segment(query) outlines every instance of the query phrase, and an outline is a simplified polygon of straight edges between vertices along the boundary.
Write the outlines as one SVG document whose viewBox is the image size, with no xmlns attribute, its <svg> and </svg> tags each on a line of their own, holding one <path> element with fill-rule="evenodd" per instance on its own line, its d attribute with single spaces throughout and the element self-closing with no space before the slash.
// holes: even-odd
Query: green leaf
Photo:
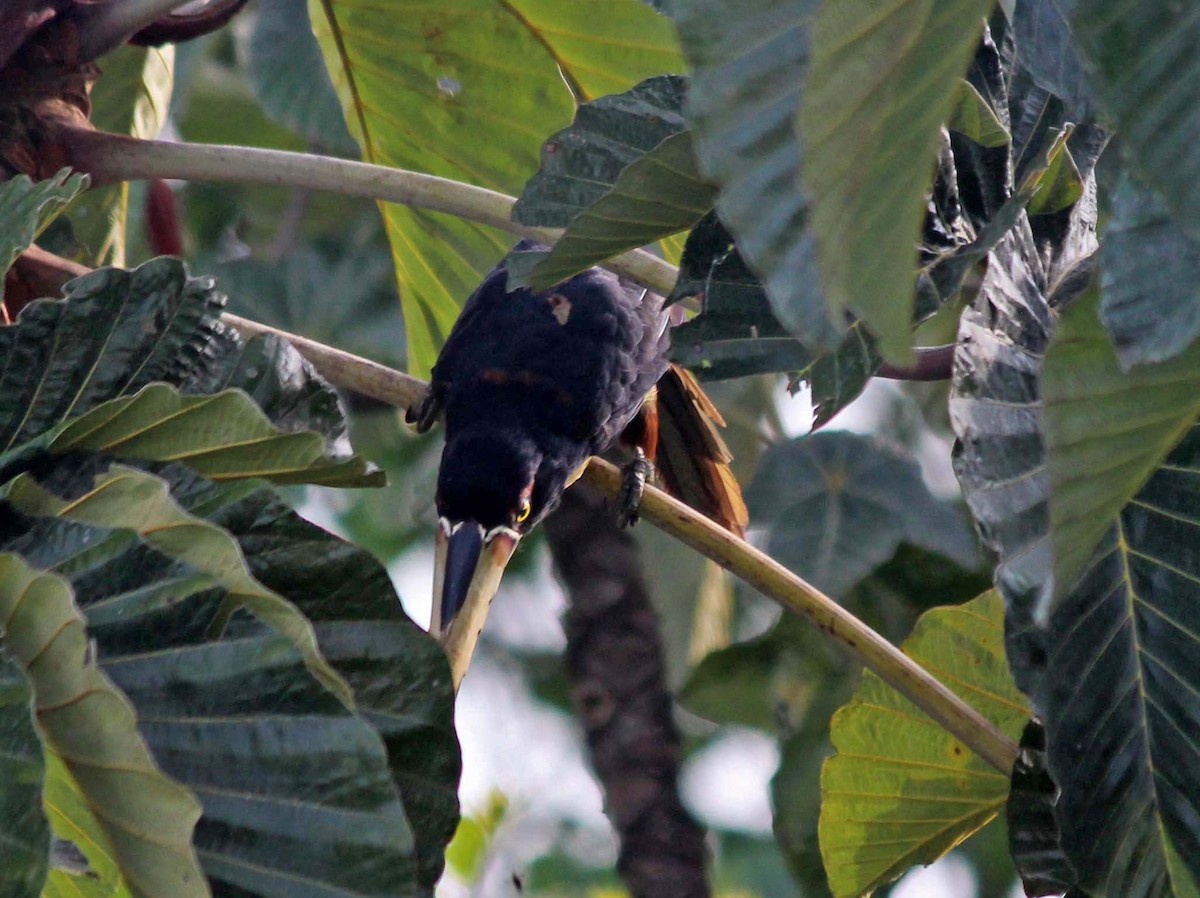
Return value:
<svg viewBox="0 0 1200 898">
<path fill-rule="evenodd" d="M 3 224 L 0 234 L 0 272 L 7 272 L 18 255 L 31 245 L 41 230 L 63 210 L 73 197 L 86 187 L 88 180 L 86 175 L 70 173 L 66 168 L 52 178 L 34 183 L 28 176 L 20 174 L 0 184 L 0 220 Z M 0 300 L 3 300 L 3 282 L 0 280 Z"/>
<path fill-rule="evenodd" d="M 717 215 L 709 214 L 690 232 L 683 254 L 678 282 L 671 298 L 698 297 L 702 305 L 702 313 L 672 329 L 671 359 L 694 370 L 700 378 L 714 380 L 767 372 L 789 372 L 793 393 L 802 381 L 809 383 L 815 415 L 814 428 L 820 427 L 859 394 L 880 363 L 872 341 L 858 322 L 851 325 L 841 344 L 831 352 L 812 353 L 776 319 L 760 282 L 749 270 Z"/>
<path fill-rule="evenodd" d="M 975 142 L 986 147 L 1000 147 L 1008 145 L 1011 140 L 1011 136 L 990 105 L 969 81 L 960 78 L 957 94 L 950 114 L 946 123 L 949 130 L 956 131 L 963 134 Z"/>
<path fill-rule="evenodd" d="M 86 798 L 61 757 L 49 752 L 43 802 L 58 846 L 72 846 L 73 851 L 82 854 L 82 861 L 77 857 L 73 868 L 61 863 L 51 868 L 42 894 L 43 898 L 128 898 L 131 892 L 123 877 L 112 845 L 99 821 L 88 805 Z M 75 869 L 82 864 L 87 864 L 84 870 Z"/>
<path fill-rule="evenodd" d="M 214 485 L 179 465 L 155 466 L 181 506 L 234 534 L 256 580 L 290 599 L 310 617 L 324 655 L 355 691 L 356 715 L 315 680 L 291 644 L 245 614 L 235 614 L 219 638 L 213 628 L 230 596 L 214 579 L 126 534 L 56 518 L 18 519 L 11 547 L 74 579 L 101 665 L 136 704 L 149 746 L 168 772 L 194 789 L 205 804 L 194 842 L 217 892 L 248 891 L 261 895 L 293 896 L 299 880 L 324 893 L 424 895 L 441 874 L 442 852 L 457 822 L 458 752 L 453 729 L 453 690 L 441 648 L 405 617 L 386 572 L 370 555 L 301 520 L 265 487 L 251 483 Z M 46 482 L 57 490 L 92 482 L 91 469 L 74 457 L 58 459 Z"/>
<path fill-rule="evenodd" d="M 789 652 L 788 640 L 781 636 L 777 628 L 762 636 L 708 653 L 691 673 L 678 694 L 678 700 L 688 711 L 721 724 L 755 727 L 768 731 L 775 730 L 781 711 L 797 693 L 803 693 L 807 684 L 803 676 L 803 662 L 798 650 Z"/>
<path fill-rule="evenodd" d="M 201 809 L 193 794 L 164 775 L 152 759 L 136 728 L 133 707 L 91 657 L 84 622 L 74 602 L 71 586 L 63 577 L 30 568 L 18 555 L 0 553 L 0 621 L 3 625 L 6 651 L 27 671 L 33 684 L 39 724 L 50 748 L 63 757 L 104 827 L 126 879 L 138 896 L 201 896 L 209 894 L 191 845 L 192 831 Z"/>
<path fill-rule="evenodd" d="M 153 382 L 135 394 L 106 402 L 57 430 L 47 448 L 56 454 L 76 450 L 107 452 L 119 456 L 157 461 L 180 461 L 206 477 L 219 481 L 261 477 L 276 483 L 313 483 L 334 486 L 382 485 L 384 475 L 359 457 L 340 458 L 329 455 L 323 436 L 309 431 L 289 433 L 274 426 L 247 394 L 240 390 L 226 390 L 216 394 L 184 397 L 167 384 Z"/>
<path fill-rule="evenodd" d="M 0 841 L 6 846 L 0 856 L 0 885 L 5 895 L 15 898 L 38 898 L 47 875 L 50 844 L 50 830 L 41 803 L 45 770 L 44 753 L 34 714 L 33 688 L 24 670 L 4 650 L 0 640 Z"/>
<path fill-rule="evenodd" d="M 223 611 L 226 616 L 242 605 L 290 641 L 322 684 L 349 706 L 354 702 L 349 687 L 322 656 L 309 621 L 292 604 L 257 581 L 248 570 L 245 559 L 230 534 L 218 526 L 191 515 L 174 501 L 165 482 L 152 475 L 117 464 L 81 490 L 73 490 L 69 500 L 44 490 L 30 475 L 22 475 L 7 486 L 6 498 L 25 514 L 40 516 L 59 516 L 101 527 L 131 531 L 152 548 L 208 576 L 227 590 L 231 601 Z"/>
<path fill-rule="evenodd" d="M 1193 49 L 1200 41 L 1200 18 L 1192 7 L 1180 7 L 1171 0 L 1154 0 L 1133 4 L 1119 0 L 1078 0 L 1071 20 L 1088 69 L 1093 73 L 1096 97 L 1110 115 L 1129 166 L 1158 191 L 1179 226 L 1192 237 L 1200 240 L 1200 145 L 1195 138 L 1200 122 L 1200 59 Z"/>
<path fill-rule="evenodd" d="M 175 46 L 167 44 L 160 47 L 121 46 L 103 57 L 101 77 L 96 80 L 89 93 L 92 108 L 90 120 L 97 130 L 144 139 L 156 139 L 166 121 L 174 84 Z M 97 266 L 107 264 L 122 266 L 126 263 L 126 231 L 129 209 L 129 183 L 123 181 L 97 187 L 85 193 L 72 203 L 68 212 L 76 239 L 89 250 L 87 263 Z"/>
<path fill-rule="evenodd" d="M 570 276 L 619 253 L 685 231 L 693 225 L 712 207 L 716 191 L 699 176 L 690 133 L 684 130 L 682 110 L 687 79 L 677 76 L 654 76 L 622 94 L 602 98 L 581 106 L 572 125 L 555 135 L 543 144 L 541 168 L 526 186 L 512 213 L 515 220 L 531 225 L 566 228 L 566 232 L 548 253 L 543 252 L 523 283 L 542 291 Z"/>
<path fill-rule="evenodd" d="M 922 0 L 898 0 L 883 7 L 874 0 L 820 4 L 812 23 L 812 61 L 796 122 L 807 153 L 800 180 L 811 196 L 810 231 L 815 238 L 827 306 L 835 317 L 850 309 L 866 321 L 887 357 L 904 361 L 911 356 L 910 330 L 917 243 L 937 152 L 939 128 L 949 115 L 960 80 L 979 41 L 981 22 L 991 9 L 991 0 L 935 4 Z"/>
<path fill-rule="evenodd" d="M 1048 215 L 1062 211 L 1076 204 L 1082 196 L 1084 188 L 1082 179 L 1068 147 L 1064 144 L 1059 151 L 1052 154 L 1047 169 L 1040 176 L 1038 188 L 1029 201 L 1027 209 L 1029 215 Z"/>
<path fill-rule="evenodd" d="M 702 174 L 719 186 L 717 209 L 728 226 L 748 267 L 760 278 L 777 319 L 810 349 L 831 349 L 842 337 L 828 317 L 816 267 L 812 235 L 805 233 L 808 200 L 800 182 L 801 150 L 794 128 L 809 51 L 810 20 L 818 4 L 815 0 L 753 0 L 732 5 L 725 0 L 674 0 L 667 10 L 677 26 L 691 72 L 687 114 Z"/>
<path fill-rule="evenodd" d="M 322 53 L 311 28 L 306 0 L 259 0 L 245 12 L 254 14 L 253 25 L 247 30 L 234 31 L 250 88 L 266 114 L 272 119 L 311 141 L 316 147 L 346 155 L 358 155 L 358 147 L 348 131 L 335 90 L 325 69 Z"/>
<path fill-rule="evenodd" d="M 1200 346 L 1195 346 L 1170 360 L 1123 371 L 1098 315 L 1099 291 L 1093 286 L 1063 312 L 1056 332 L 1046 354 L 1043 383 L 1047 467 L 1050 481 L 1050 521 L 1056 597 L 1065 594 L 1075 583 L 1113 519 L 1151 475 L 1200 414 Z"/>
<path fill-rule="evenodd" d="M 1009 791 L 1008 776 L 991 767 L 872 673 L 866 673 L 852 701 L 833 717 L 831 732 L 836 754 L 825 762 L 821 776 L 822 803 L 819 826 L 821 849 L 833 894 L 838 897 L 863 895 L 899 876 L 914 864 L 932 862 L 991 820 L 1003 807 Z M 1004 653 L 1002 600 L 992 591 L 965 605 L 935 609 L 922 616 L 903 650 L 1015 740 L 1029 714 L 1025 699 L 1017 690 L 1008 671 Z"/>
<path fill-rule="evenodd" d="M 952 507 L 931 496 L 914 461 L 866 437 L 838 431 L 794 439 L 766 451 L 746 495 L 753 521 L 768 528 L 767 550 L 775 557 L 822 590 L 839 597 L 876 568 L 891 558 L 903 541 L 941 553 L 967 567 L 974 566 L 977 550 L 969 526 Z"/>
<path fill-rule="evenodd" d="M 1035 84 L 1042 90 L 1054 95 L 1066 104 L 1069 121 L 1078 122 L 1091 116 L 1092 88 L 1089 74 L 1081 57 L 1080 48 L 1067 17 L 1078 0 L 1019 0 L 1014 5 L 1012 16 L 1019 62 L 1030 74 Z"/>
<path fill-rule="evenodd" d="M 1113 197 L 1113 216 L 1107 230 L 1101 256 L 1100 313 L 1123 367 L 1164 361 L 1185 352 L 1200 333 L 1200 240 L 1194 239 L 1170 217 L 1162 200 L 1149 190 L 1126 178 Z"/>
<path fill-rule="evenodd" d="M 1196 723 L 1200 718 L 1200 570 L 1194 548 L 1200 535 L 1200 430 L 1194 426 L 1135 497 L 1120 511 L 1078 585 L 1051 614 L 1043 638 L 1050 647 L 1033 701 L 1046 726 L 1048 770 L 1061 791 L 1055 813 L 1067 854 L 1088 894 L 1118 894 L 1132 898 L 1200 895 L 1200 834 L 1191 823 L 1200 812 L 1193 759 L 1199 748 Z"/>
<path fill-rule="evenodd" d="M 591 6 L 536 0 L 459 0 L 433 8 L 422 4 L 372 4 L 356 0 L 310 0 L 310 14 L 348 122 L 368 161 L 421 171 L 511 193 L 517 192 L 537 166 L 537 153 L 543 137 L 567 125 L 576 103 L 624 90 L 645 77 L 681 67 L 669 22 L 638 0 L 611 0 L 599 16 Z M 396 266 L 405 317 L 410 372 L 426 376 L 461 304 L 511 244 L 510 237 L 480 225 L 387 204 L 383 210 Z M 503 42 L 504 53 L 496 53 L 497 39 Z"/>
</svg>

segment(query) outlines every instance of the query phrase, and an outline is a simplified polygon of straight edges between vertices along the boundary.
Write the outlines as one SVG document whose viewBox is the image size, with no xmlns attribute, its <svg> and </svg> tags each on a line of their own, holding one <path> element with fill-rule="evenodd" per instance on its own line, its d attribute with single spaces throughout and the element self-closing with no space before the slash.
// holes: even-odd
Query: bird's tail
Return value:
<svg viewBox="0 0 1200 898">
<path fill-rule="evenodd" d="M 666 490 L 739 536 L 744 534 L 749 516 L 739 485 L 730 468 L 731 455 L 717 428 L 726 426 L 723 417 L 689 371 L 673 364 L 657 383 L 657 423 L 658 429 L 655 464 Z"/>
</svg>

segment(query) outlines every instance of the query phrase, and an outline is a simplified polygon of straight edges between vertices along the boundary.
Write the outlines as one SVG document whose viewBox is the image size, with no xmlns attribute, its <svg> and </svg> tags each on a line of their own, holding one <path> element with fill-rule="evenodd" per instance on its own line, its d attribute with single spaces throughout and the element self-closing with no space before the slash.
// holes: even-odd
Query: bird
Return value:
<svg viewBox="0 0 1200 898">
<path fill-rule="evenodd" d="M 421 433 L 444 419 L 445 439 L 435 501 L 438 513 L 431 634 L 441 637 L 449 655 L 456 633 L 472 647 L 502 574 L 521 538 L 549 514 L 591 457 L 621 446 L 629 456 L 618 514 L 623 524 L 635 523 L 642 485 L 654 466 L 667 489 L 740 536 L 749 517 L 730 464 L 731 456 L 716 428 L 726 423 L 689 371 L 668 362 L 670 312 L 661 297 L 596 266 L 541 292 L 510 284 L 504 261 L 491 270 L 465 303 L 435 362 L 427 390 L 405 416 Z M 522 240 L 513 253 L 545 249 Z M 455 671 L 456 685 L 466 667 Z"/>
</svg>

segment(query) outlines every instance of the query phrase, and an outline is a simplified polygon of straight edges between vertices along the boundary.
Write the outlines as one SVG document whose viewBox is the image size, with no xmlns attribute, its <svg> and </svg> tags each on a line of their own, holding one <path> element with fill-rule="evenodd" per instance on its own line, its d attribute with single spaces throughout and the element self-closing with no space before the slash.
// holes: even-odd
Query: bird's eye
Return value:
<svg viewBox="0 0 1200 898">
<path fill-rule="evenodd" d="M 515 520 L 517 523 L 521 523 L 529 518 L 531 511 L 531 501 L 527 498 L 523 500 L 519 510 L 516 515 Z"/>
</svg>

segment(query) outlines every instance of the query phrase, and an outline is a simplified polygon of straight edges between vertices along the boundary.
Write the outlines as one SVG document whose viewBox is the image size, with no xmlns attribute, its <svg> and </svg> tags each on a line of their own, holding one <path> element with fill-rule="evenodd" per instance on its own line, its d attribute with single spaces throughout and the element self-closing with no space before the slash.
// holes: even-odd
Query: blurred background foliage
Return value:
<svg viewBox="0 0 1200 898">
<path fill-rule="evenodd" d="M 671 684 L 679 692 L 686 756 L 683 799 L 710 829 L 715 884 L 724 896 L 828 896 L 816 840 L 821 762 L 829 753 L 829 717 L 852 695 L 860 673 L 814 631 L 790 619 L 674 541 L 646 526 L 637 529 L 661 618 Z M 789 393 L 783 376 L 761 375 L 708 385 L 730 423 L 727 436 L 754 513 L 753 539 L 898 643 L 925 608 L 972 599 L 990 585 L 989 568 L 968 525 L 950 470 L 945 386 L 875 384 L 816 439 L 797 443 L 812 418 L 807 395 Z M 459 731 L 464 747 L 463 818 L 439 895 L 622 895 L 614 870 L 615 841 L 601 813 L 599 792 L 585 767 L 560 656 L 563 640 L 557 621 L 564 599 L 550 572 L 545 540 L 537 533 L 513 562 L 459 705 Z M 370 202 L 302 190 L 207 183 L 170 184 L 183 223 L 183 254 L 194 274 L 215 274 L 234 312 L 404 369 L 406 338 L 389 243 L 380 210 Z M 164 104 L 161 120 L 137 126 L 189 141 L 305 150 L 359 158 L 309 24 L 306 0 L 257 0 L 223 30 L 175 49 L 173 90 L 160 90 L 146 102 Z M 413 618 L 427 621 L 434 488 L 441 435 L 414 436 L 391 410 L 351 396 L 354 445 L 389 473 L 390 486 L 376 491 L 296 490 L 303 513 L 373 552 L 387 565 Z M 131 267 L 154 255 L 145 230 L 145 187 L 129 187 L 127 241 L 115 248 L 79 206 L 44 241 L 79 258 L 122 258 Z M 1015 880 L 999 820 L 952 857 L 985 898 L 1011 894 Z M 944 341 L 947 315 L 926 324 L 929 343 Z M 149 65 L 144 50 L 121 66 Z M 873 493 L 871 477 L 886 479 L 888 490 Z M 796 549 L 818 543 L 820 554 Z"/>
</svg>

